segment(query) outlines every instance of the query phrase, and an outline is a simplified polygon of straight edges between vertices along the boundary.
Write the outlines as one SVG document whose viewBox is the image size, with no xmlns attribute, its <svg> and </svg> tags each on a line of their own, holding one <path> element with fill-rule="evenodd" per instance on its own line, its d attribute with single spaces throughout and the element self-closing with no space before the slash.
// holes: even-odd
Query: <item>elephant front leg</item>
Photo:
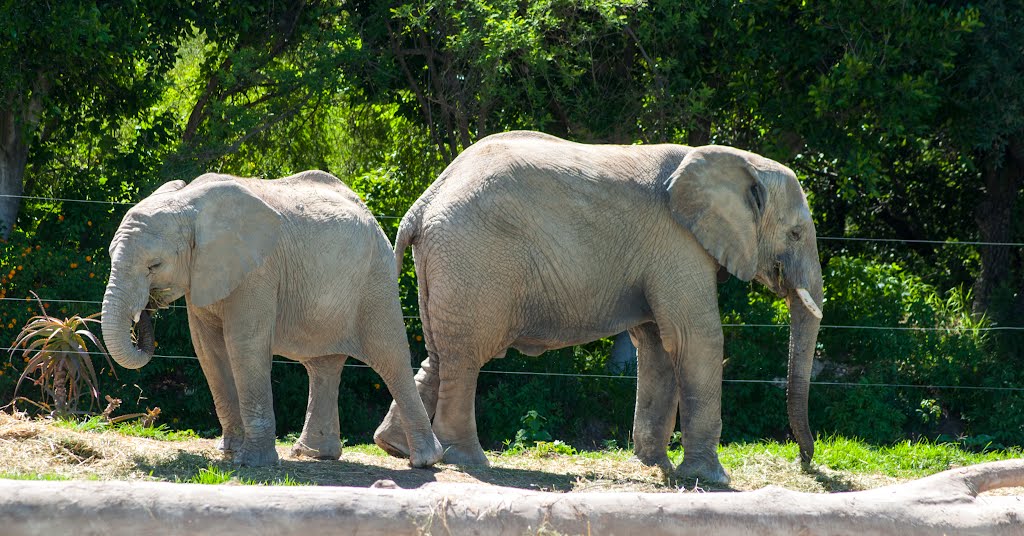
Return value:
<svg viewBox="0 0 1024 536">
<path fill-rule="evenodd" d="M 636 342 L 638 350 L 637 363 L 637 391 L 633 430 L 634 454 L 643 463 L 661 468 L 666 477 L 672 474 L 673 467 L 667 455 L 667 446 L 676 421 L 677 408 L 679 404 L 679 392 L 674 378 L 675 374 L 671 359 L 663 347 L 656 324 L 649 323 L 630 329 L 630 335 Z"/>
<path fill-rule="evenodd" d="M 391 455 L 396 457 L 409 458 L 409 449 L 405 429 L 403 425 L 397 402 L 393 401 L 385 418 L 374 433 L 374 440 L 377 445 Z M 428 420 L 433 418 L 436 408 L 440 381 L 437 372 L 437 358 L 435 354 L 430 354 L 421 364 L 421 368 L 414 377 L 416 388 L 427 415 Z"/>
<path fill-rule="evenodd" d="M 313 358 L 303 362 L 309 377 L 309 393 L 306 416 L 303 429 L 291 452 L 293 456 L 305 456 L 320 459 L 339 459 L 342 450 L 340 436 L 338 397 L 340 378 L 347 355 L 330 355 Z"/>
<path fill-rule="evenodd" d="M 194 347 L 211 392 L 217 416 L 222 428 L 222 435 L 217 444 L 217 448 L 227 455 L 231 455 L 242 446 L 245 435 L 239 407 L 239 402 L 231 367 L 220 326 L 208 321 L 201 321 L 189 310 L 190 332 Z"/>
<path fill-rule="evenodd" d="M 243 308 L 249 312 L 244 316 L 235 314 L 235 318 L 249 318 L 251 323 L 226 323 L 224 328 L 226 345 L 237 392 L 239 409 L 244 431 L 244 440 L 240 448 L 234 451 L 233 461 L 236 465 L 261 466 L 276 464 L 279 459 L 275 446 L 276 436 L 276 427 L 272 396 L 270 335 L 273 331 L 272 317 L 274 313 L 267 314 L 268 308 L 251 305 Z M 252 321 L 253 311 L 263 311 L 260 320 Z"/>
<path fill-rule="evenodd" d="M 721 407 L 723 356 L 723 339 L 720 327 L 709 327 L 703 332 L 697 330 L 689 335 L 681 355 L 674 360 L 676 367 L 675 379 L 680 388 L 680 427 L 683 433 L 684 460 L 675 470 L 676 477 L 695 478 L 702 482 L 728 484 L 730 479 L 720 462 L 717 453 L 722 428 Z"/>
</svg>

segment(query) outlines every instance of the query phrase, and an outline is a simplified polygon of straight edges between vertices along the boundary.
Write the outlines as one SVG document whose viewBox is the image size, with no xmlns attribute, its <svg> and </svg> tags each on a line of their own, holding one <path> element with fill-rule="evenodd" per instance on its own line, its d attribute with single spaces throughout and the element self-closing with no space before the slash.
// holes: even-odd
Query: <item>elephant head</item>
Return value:
<svg viewBox="0 0 1024 536">
<path fill-rule="evenodd" d="M 110 244 L 111 271 L 102 306 L 103 334 L 108 350 L 116 362 L 127 368 L 141 368 L 151 359 L 154 349 L 148 310 L 152 308 L 151 293 L 159 292 L 161 302 L 169 303 L 185 294 L 190 306 L 205 307 L 225 298 L 242 282 L 246 274 L 260 265 L 276 246 L 282 220 L 281 215 L 249 190 L 229 176 L 208 174 L 200 177 L 187 187 L 183 181 L 170 181 L 127 212 Z M 131 340 L 132 319 L 136 322 L 138 346 Z"/>
<path fill-rule="evenodd" d="M 786 300 L 791 314 L 787 395 L 788 414 L 791 428 L 799 446 L 802 461 L 807 464 L 813 456 L 813 438 L 808 423 L 807 408 L 811 366 L 821 317 L 823 286 L 815 229 L 805 196 L 793 172 L 785 166 L 752 153 L 721 146 L 697 147 L 689 152 L 672 176 L 668 185 L 670 207 L 675 220 L 691 231 L 706 250 L 733 275 L 744 281 L 755 279 Z"/>
</svg>

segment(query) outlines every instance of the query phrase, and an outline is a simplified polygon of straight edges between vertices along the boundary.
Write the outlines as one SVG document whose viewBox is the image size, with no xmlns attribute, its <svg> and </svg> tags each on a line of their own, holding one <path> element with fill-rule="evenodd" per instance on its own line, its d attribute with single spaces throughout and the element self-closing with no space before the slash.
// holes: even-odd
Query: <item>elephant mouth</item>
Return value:
<svg viewBox="0 0 1024 536">
<path fill-rule="evenodd" d="M 148 308 L 136 314 L 134 321 L 133 337 L 133 341 L 137 348 L 143 352 L 151 356 L 155 351 L 155 340 L 151 314 Z"/>
<path fill-rule="evenodd" d="M 777 296 L 785 298 L 789 295 L 789 291 L 785 282 L 783 265 L 780 261 L 776 261 L 772 264 L 772 268 L 765 273 L 761 273 L 756 276 L 756 280 L 766 287 Z"/>
<path fill-rule="evenodd" d="M 170 303 L 174 301 L 177 297 L 176 293 L 170 288 L 155 288 L 150 290 L 148 302 L 145 308 L 147 310 L 153 312 L 160 309 L 166 309 L 170 307 Z"/>
<path fill-rule="evenodd" d="M 781 261 L 776 261 L 773 266 L 773 273 L 760 281 L 778 296 L 785 298 L 788 306 L 792 307 L 796 300 L 814 316 L 820 320 L 823 316 L 820 308 L 814 300 L 806 287 L 800 286 L 792 286 L 787 283 L 785 277 L 784 266 Z"/>
</svg>

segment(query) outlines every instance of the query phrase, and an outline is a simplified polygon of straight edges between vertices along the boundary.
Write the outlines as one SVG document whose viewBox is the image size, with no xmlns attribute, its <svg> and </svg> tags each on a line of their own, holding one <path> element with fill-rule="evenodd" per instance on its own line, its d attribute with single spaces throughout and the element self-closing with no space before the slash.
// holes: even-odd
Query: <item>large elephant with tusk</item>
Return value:
<svg viewBox="0 0 1024 536">
<path fill-rule="evenodd" d="M 170 181 L 127 212 L 110 244 L 111 272 L 102 307 L 103 335 L 111 355 L 122 367 L 140 368 L 152 358 L 154 343 L 149 310 L 185 296 L 192 341 L 210 388 L 224 435 L 219 446 L 239 465 L 266 465 L 277 461 L 271 382 L 271 358 L 274 353 L 300 361 L 309 372 L 309 396 L 304 428 L 293 452 L 320 458 L 337 458 L 340 454 L 338 390 L 342 366 L 349 355 L 369 364 L 382 377 L 400 409 L 403 437 L 410 442 L 412 466 L 429 466 L 441 458 L 440 448 L 414 384 L 391 247 L 381 228 L 358 196 L 333 176 L 316 170 L 276 180 L 247 179 L 208 173 L 186 185 L 184 181 Z M 133 319 L 138 337 L 131 337 Z"/>
<path fill-rule="evenodd" d="M 814 227 L 806 198 L 792 170 L 752 153 L 721 146 L 689 147 L 669 144 L 628 146 L 579 144 L 535 132 L 513 132 L 485 137 L 454 160 L 403 217 L 395 245 L 399 263 L 406 247 L 412 244 L 419 287 L 420 309 L 428 355 L 415 379 L 448 463 L 487 464 L 476 433 L 474 398 L 479 368 L 511 347 L 530 355 L 627 331 L 638 348 L 638 385 L 633 435 L 638 458 L 672 472 L 666 449 L 678 413 L 685 455 L 675 474 L 717 482 L 729 481 L 716 453 L 721 431 L 721 391 L 724 342 L 717 296 L 717 274 L 723 269 L 745 281 L 755 279 L 789 302 L 791 317 L 788 389 L 788 416 L 804 462 L 809 462 L 814 450 L 807 412 L 810 372 L 821 315 L 823 288 Z M 407 452 L 394 405 L 376 433 L 377 443 L 396 456 Z"/>
</svg>

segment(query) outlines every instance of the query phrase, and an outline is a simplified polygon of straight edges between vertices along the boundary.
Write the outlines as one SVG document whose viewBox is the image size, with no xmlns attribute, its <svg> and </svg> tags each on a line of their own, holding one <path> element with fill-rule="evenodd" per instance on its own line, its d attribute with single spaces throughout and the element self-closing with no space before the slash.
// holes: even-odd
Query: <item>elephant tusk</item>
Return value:
<svg viewBox="0 0 1024 536">
<path fill-rule="evenodd" d="M 823 318 L 822 312 L 809 293 L 805 288 L 797 288 L 795 291 L 803 304 L 809 311 L 813 315 L 819 319 Z"/>
<path fill-rule="evenodd" d="M 141 311 L 137 312 L 136 312 L 133 319 L 134 321 L 134 323 L 138 323 L 141 317 Z"/>
</svg>

